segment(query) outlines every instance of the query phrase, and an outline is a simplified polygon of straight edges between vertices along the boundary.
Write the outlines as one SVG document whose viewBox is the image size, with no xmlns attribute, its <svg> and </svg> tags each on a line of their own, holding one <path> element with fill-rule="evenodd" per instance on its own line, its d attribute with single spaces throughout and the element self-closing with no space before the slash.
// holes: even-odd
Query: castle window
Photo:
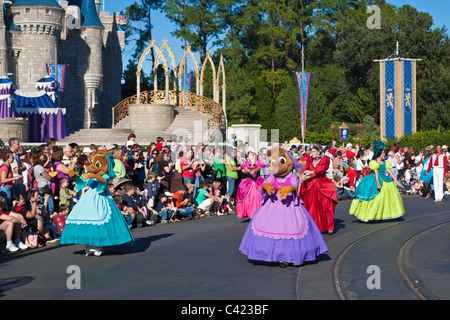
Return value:
<svg viewBox="0 0 450 320">
<path fill-rule="evenodd" d="M 27 7 L 25 9 L 25 13 L 28 14 L 32 13 L 31 12 L 31 8 Z"/>
<path fill-rule="evenodd" d="M 50 14 L 51 12 L 52 11 L 48 8 L 46 8 L 45 12 L 46 14 Z"/>
</svg>

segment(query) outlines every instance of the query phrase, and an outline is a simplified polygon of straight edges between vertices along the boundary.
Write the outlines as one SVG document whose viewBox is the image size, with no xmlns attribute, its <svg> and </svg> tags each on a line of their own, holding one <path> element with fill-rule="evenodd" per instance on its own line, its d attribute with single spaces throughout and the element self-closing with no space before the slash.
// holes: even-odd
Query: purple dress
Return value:
<svg viewBox="0 0 450 320">
<path fill-rule="evenodd" d="M 273 186 L 275 193 L 270 196 L 263 190 L 261 196 L 261 202 L 262 204 L 254 214 L 244 235 L 240 245 L 239 250 L 251 260 L 257 260 L 269 262 L 275 262 L 284 261 L 296 265 L 300 265 L 307 261 L 314 261 L 318 255 L 326 253 L 328 249 L 320 231 L 315 223 L 305 208 L 301 200 L 296 193 L 290 192 L 284 201 L 277 193 L 279 186 L 294 186 L 298 189 L 299 181 L 295 174 L 291 173 L 283 178 L 278 178 L 272 175 L 267 178 L 264 183 L 268 183 L 273 182 Z"/>
</svg>

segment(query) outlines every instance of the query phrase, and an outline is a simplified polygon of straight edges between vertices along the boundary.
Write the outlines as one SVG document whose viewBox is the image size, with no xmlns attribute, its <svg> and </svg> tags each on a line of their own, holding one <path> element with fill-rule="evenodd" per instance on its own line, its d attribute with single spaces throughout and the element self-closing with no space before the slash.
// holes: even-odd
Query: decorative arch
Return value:
<svg viewBox="0 0 450 320">
<path fill-rule="evenodd" d="M 168 44 L 168 40 L 164 37 L 162 46 L 159 48 L 162 53 L 165 47 L 167 50 L 171 59 L 172 67 L 174 71 L 175 78 L 178 76 L 177 75 L 177 62 L 174 54 L 172 50 Z M 159 54 L 157 54 L 155 59 L 153 68 L 155 76 L 155 86 L 154 90 L 157 91 L 157 70 L 159 63 Z M 175 79 L 174 82 L 174 91 L 178 90 L 177 89 L 177 80 Z"/>
<path fill-rule="evenodd" d="M 185 49 L 184 54 L 180 62 L 178 73 L 179 88 L 181 88 L 182 84 L 181 85 L 182 73 L 184 72 L 184 68 L 186 63 L 186 61 L 188 54 L 189 54 L 194 64 L 196 76 L 196 93 L 199 94 L 200 90 L 199 84 L 200 72 L 198 62 L 194 54 L 192 53 L 190 44 L 189 46 L 188 44 Z"/>
<path fill-rule="evenodd" d="M 204 72 L 206 64 L 208 61 L 210 63 L 213 73 L 212 77 L 213 81 L 213 101 L 218 102 L 217 98 L 216 89 L 216 80 L 217 82 L 216 75 L 216 71 L 215 66 L 210 54 L 210 53 L 209 49 L 206 54 L 205 60 L 203 62 L 201 70 L 200 85 L 200 96 L 203 96 L 204 82 L 203 77 L 204 79 Z"/>
<path fill-rule="evenodd" d="M 223 59 L 223 55 L 221 55 L 219 64 L 218 69 L 216 82 L 216 86 L 217 102 L 221 99 L 219 97 L 220 91 L 220 86 L 219 88 L 220 79 L 221 74 L 222 76 L 222 105 L 226 127 L 227 127 L 226 106 L 226 77 L 224 64 Z"/>
<path fill-rule="evenodd" d="M 169 69 L 167 60 L 165 56 L 161 50 L 156 46 L 154 39 L 151 39 L 149 46 L 147 47 L 141 55 L 138 62 L 136 74 L 137 76 L 137 99 L 136 103 L 140 105 L 140 82 L 142 66 L 144 59 L 153 47 L 154 48 L 159 58 L 161 58 L 163 62 L 164 66 L 166 81 L 166 92 L 165 99 L 166 103 L 169 103 Z"/>
</svg>

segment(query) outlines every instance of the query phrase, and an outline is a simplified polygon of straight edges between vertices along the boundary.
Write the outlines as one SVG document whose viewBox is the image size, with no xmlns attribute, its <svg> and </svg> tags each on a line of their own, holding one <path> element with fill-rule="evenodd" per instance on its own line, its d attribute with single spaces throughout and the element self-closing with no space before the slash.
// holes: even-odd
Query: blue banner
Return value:
<svg viewBox="0 0 450 320">
<path fill-rule="evenodd" d="M 416 99 L 415 94 L 415 61 L 401 61 L 401 68 L 402 79 L 400 91 L 401 89 L 401 109 L 403 112 L 401 113 L 402 117 L 400 120 L 402 125 L 402 134 L 407 135 L 416 132 L 416 128 L 415 101 Z"/>
<path fill-rule="evenodd" d="M 388 60 L 380 61 L 380 126 L 381 138 L 386 138 L 397 139 L 404 135 L 407 135 L 416 132 L 416 91 L 415 84 L 416 80 L 415 69 L 415 61 L 411 60 L 396 59 L 394 60 Z"/>
<path fill-rule="evenodd" d="M 297 81 L 299 95 L 300 109 L 300 122 L 301 126 L 302 142 L 305 138 L 306 129 L 306 125 L 307 111 L 309 94 L 311 79 L 311 73 L 305 72 L 307 73 L 295 72 L 296 77 Z"/>
</svg>

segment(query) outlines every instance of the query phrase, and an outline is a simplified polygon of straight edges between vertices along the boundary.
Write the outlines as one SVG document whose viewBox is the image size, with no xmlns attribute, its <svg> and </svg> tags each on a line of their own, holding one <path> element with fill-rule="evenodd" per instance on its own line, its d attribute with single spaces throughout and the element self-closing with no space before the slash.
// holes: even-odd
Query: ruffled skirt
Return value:
<svg viewBox="0 0 450 320">
<path fill-rule="evenodd" d="M 365 222 L 376 220 L 383 220 L 394 219 L 403 216 L 405 212 L 401 196 L 394 182 L 388 182 L 384 181 L 378 194 L 371 200 L 366 201 L 353 199 L 350 209 L 350 215 L 354 215 L 358 219 Z"/>
<path fill-rule="evenodd" d="M 85 244 L 99 247 L 117 245 L 130 242 L 134 244 L 134 239 L 126 221 L 123 215 L 110 195 L 105 195 L 92 190 L 90 190 L 82 196 L 69 215 L 66 221 L 66 224 L 62 233 L 60 243 L 63 244 Z"/>
<path fill-rule="evenodd" d="M 304 207 L 300 199 L 290 201 L 280 200 L 277 195 L 273 195 L 271 199 L 267 200 L 254 214 L 244 235 L 240 245 L 239 250 L 251 260 L 256 260 L 270 262 L 284 261 L 296 265 L 300 265 L 307 261 L 314 261 L 321 254 L 326 253 L 328 249 L 320 231 L 315 223 Z"/>
<path fill-rule="evenodd" d="M 243 218 L 247 217 L 251 218 L 255 212 L 261 205 L 261 195 L 262 185 L 264 182 L 264 178 L 258 177 L 255 182 L 249 178 L 243 179 L 240 183 L 237 189 L 236 198 L 236 213 L 238 218 Z"/>
</svg>

